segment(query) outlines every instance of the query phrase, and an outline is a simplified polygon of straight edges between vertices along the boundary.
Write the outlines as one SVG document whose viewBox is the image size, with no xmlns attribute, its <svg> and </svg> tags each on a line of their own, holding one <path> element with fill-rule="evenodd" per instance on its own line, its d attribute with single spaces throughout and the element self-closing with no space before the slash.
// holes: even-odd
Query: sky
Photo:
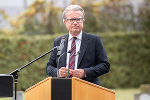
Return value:
<svg viewBox="0 0 150 100">
<path fill-rule="evenodd" d="M 0 10 L 4 10 L 7 15 L 13 17 L 14 17 L 19 14 L 32 4 L 35 0 L 4 0 L 0 0 Z M 54 1 L 59 7 L 67 5 L 66 4 L 68 5 L 70 3 L 68 2 L 72 0 L 59 0 L 59 2 L 56 0 L 57 1 L 54 0 Z M 51 0 L 45 0 L 49 2 Z M 24 1 L 26 1 L 27 4 L 24 3 Z M 64 4 L 65 2 L 65 5 Z"/>
<path fill-rule="evenodd" d="M 5 7 L 10 6 L 15 6 L 22 7 L 23 5 L 24 0 L 0 0 L 0 7 L 4 7 L 5 5 Z M 35 0 L 25 0 L 27 1 L 27 5 L 29 5 Z"/>
</svg>

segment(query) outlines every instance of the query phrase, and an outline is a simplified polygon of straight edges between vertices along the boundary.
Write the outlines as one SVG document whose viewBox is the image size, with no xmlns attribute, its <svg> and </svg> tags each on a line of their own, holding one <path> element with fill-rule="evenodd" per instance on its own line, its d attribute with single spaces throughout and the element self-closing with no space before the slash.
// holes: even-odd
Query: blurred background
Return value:
<svg viewBox="0 0 150 100">
<path fill-rule="evenodd" d="M 116 92 L 116 100 L 134 100 L 134 94 L 140 93 L 140 86 L 144 84 L 150 84 L 150 23 L 150 0 L 0 0 L 0 74 L 8 74 L 14 70 L 21 67 L 31 61 L 38 57 L 52 48 L 53 40 L 62 35 L 68 33 L 63 23 L 62 18 L 62 13 L 65 7 L 71 4 L 78 4 L 84 8 L 85 12 L 85 21 L 83 30 L 92 34 L 99 35 L 102 39 L 105 48 L 109 59 L 111 64 L 111 69 L 109 73 L 105 75 L 99 77 L 104 87 L 112 89 Z M 24 69 L 19 72 L 18 87 L 18 91 L 24 91 L 31 86 L 48 77 L 45 71 L 45 67 L 49 59 L 49 55 L 41 59 Z M 10 100 L 10 98 L 0 98 L 0 100 Z"/>
</svg>

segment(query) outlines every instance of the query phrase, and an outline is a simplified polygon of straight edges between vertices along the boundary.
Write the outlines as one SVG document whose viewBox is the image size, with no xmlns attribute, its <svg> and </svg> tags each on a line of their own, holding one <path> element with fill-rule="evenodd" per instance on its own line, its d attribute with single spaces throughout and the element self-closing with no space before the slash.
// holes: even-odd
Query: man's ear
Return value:
<svg viewBox="0 0 150 100">
<path fill-rule="evenodd" d="M 83 23 L 85 20 L 86 19 L 83 19 Z"/>
<path fill-rule="evenodd" d="M 66 21 L 64 19 L 63 23 L 66 24 Z"/>
</svg>

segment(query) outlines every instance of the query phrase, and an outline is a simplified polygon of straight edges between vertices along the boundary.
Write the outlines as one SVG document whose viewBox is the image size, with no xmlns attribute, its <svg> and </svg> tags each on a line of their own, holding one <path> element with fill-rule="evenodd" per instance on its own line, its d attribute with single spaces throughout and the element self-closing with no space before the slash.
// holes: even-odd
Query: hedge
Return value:
<svg viewBox="0 0 150 100">
<path fill-rule="evenodd" d="M 111 69 L 109 73 L 99 77 L 104 87 L 111 88 L 124 88 L 137 87 L 141 84 L 143 84 L 150 83 L 149 73 L 150 73 L 150 40 L 150 34 L 138 33 L 126 34 L 120 33 L 122 34 L 108 34 L 104 33 L 106 34 L 100 34 L 101 37 L 105 47 L 107 54 L 111 64 Z M 0 38 L 0 73 L 3 74 L 8 74 L 14 70 L 21 67 L 31 61 L 48 51 L 52 48 L 53 40 L 59 36 L 61 35 L 41 35 L 35 36 L 15 35 L 1 35 Z M 43 58 L 37 61 L 19 72 L 18 86 L 18 90 L 24 90 L 28 88 L 38 82 L 49 76 L 47 76 L 45 71 L 45 67 L 49 58 L 49 54 Z"/>
</svg>

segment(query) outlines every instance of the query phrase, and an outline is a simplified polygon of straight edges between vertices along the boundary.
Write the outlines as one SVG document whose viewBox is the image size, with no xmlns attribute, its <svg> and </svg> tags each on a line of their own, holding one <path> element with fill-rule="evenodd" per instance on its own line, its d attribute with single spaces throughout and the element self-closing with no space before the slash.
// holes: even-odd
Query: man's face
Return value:
<svg viewBox="0 0 150 100">
<path fill-rule="evenodd" d="M 83 27 L 83 21 L 84 23 L 83 16 L 83 15 L 81 11 L 68 11 L 66 14 L 66 18 L 64 22 L 65 25 L 67 29 L 71 35 L 76 36 L 80 33 Z"/>
</svg>

